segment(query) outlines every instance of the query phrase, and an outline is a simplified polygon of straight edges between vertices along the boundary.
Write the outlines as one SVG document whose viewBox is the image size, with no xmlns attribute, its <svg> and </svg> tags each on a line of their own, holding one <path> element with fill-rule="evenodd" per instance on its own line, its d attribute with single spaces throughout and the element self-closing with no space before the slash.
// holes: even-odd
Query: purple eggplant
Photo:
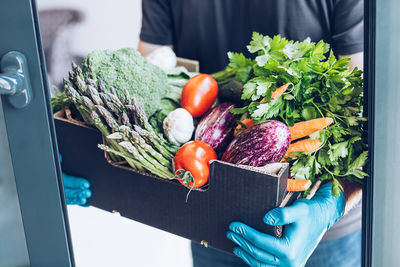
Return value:
<svg viewBox="0 0 400 267">
<path fill-rule="evenodd" d="M 233 141 L 230 144 L 223 156 L 221 160 L 224 161 L 235 164 L 239 164 L 257 167 L 260 167 L 270 163 L 279 162 L 285 154 L 289 146 L 291 138 L 289 128 L 284 123 L 277 121 L 272 121 L 272 120 L 257 124 L 237 135 Z"/>
<path fill-rule="evenodd" d="M 236 115 L 230 112 L 235 106 L 234 104 L 227 102 L 218 105 L 207 112 L 200 121 L 196 129 L 195 134 L 195 140 L 202 141 L 210 145 L 216 152 L 220 151 L 226 147 L 233 138 L 233 130 L 237 123 L 237 120 L 241 117 L 238 115 Z"/>
</svg>

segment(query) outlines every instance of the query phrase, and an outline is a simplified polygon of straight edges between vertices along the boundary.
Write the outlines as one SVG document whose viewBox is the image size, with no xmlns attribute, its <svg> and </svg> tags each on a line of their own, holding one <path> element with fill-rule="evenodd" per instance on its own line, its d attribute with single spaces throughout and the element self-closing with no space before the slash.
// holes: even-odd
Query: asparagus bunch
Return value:
<svg viewBox="0 0 400 267">
<path fill-rule="evenodd" d="M 171 161 L 178 148 L 170 144 L 161 136 L 157 134 L 149 123 L 143 108 L 134 97 L 130 96 L 128 92 L 121 98 L 118 97 L 114 88 L 107 88 L 102 80 L 97 78 L 91 66 L 90 58 L 86 65 L 88 67 L 83 70 L 80 67 L 73 63 L 68 79 L 64 79 L 64 90 L 69 99 L 73 102 L 85 122 L 89 125 L 95 127 L 106 137 L 107 145 L 99 144 L 99 148 L 108 152 L 112 161 L 119 161 L 123 158 L 133 168 L 139 170 L 146 170 L 154 174 L 164 178 L 174 178 Z"/>
</svg>

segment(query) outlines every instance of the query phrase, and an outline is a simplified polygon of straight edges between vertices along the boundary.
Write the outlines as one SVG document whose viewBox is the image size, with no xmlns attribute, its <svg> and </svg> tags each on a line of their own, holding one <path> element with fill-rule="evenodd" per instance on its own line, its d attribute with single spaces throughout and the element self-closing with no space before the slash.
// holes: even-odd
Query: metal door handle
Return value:
<svg viewBox="0 0 400 267">
<path fill-rule="evenodd" d="M 10 104 L 17 108 L 23 108 L 29 105 L 32 99 L 32 91 L 29 76 L 28 70 L 27 61 L 25 57 L 21 52 L 11 51 L 3 56 L 0 61 L 0 95 L 6 95 Z"/>
</svg>

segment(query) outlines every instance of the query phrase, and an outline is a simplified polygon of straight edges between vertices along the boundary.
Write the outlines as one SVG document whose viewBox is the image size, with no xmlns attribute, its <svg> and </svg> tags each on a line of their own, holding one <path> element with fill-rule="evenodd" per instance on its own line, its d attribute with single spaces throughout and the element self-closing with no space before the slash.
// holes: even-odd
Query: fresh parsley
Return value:
<svg viewBox="0 0 400 267">
<path fill-rule="evenodd" d="M 332 194 L 337 195 L 343 190 L 337 178 L 360 182 L 367 174 L 361 170 L 367 161 L 368 153 L 364 130 L 367 119 L 361 116 L 363 108 L 363 84 L 362 71 L 349 68 L 349 58 L 336 59 L 328 44 L 322 41 L 315 43 L 307 39 L 302 42 L 296 42 L 285 39 L 278 35 L 272 38 L 258 33 L 253 33 L 253 37 L 247 48 L 249 52 L 255 54 L 255 59 L 246 58 L 243 54 L 233 53 L 228 54 L 230 62 L 227 68 L 216 76 L 218 83 L 232 79 L 244 83 L 242 95 L 244 107 L 238 108 L 232 112 L 254 119 L 256 123 L 271 119 L 281 120 L 291 127 L 296 122 L 323 117 L 330 117 L 334 120 L 334 124 L 325 129 L 311 135 L 311 139 L 319 138 L 323 144 L 317 151 L 297 153 L 297 157 L 288 158 L 291 168 L 291 175 L 298 179 L 309 179 L 314 182 L 318 178 L 324 181 L 332 180 Z M 293 83 L 293 88 L 280 97 L 271 100 L 271 94 L 279 87 L 287 83 Z"/>
</svg>

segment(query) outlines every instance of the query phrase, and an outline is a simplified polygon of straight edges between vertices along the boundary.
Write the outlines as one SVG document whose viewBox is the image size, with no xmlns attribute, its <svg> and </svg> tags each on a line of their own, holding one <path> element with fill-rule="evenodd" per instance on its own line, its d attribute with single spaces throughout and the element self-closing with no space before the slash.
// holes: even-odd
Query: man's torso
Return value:
<svg viewBox="0 0 400 267">
<path fill-rule="evenodd" d="M 203 1 L 193 0 L 171 0 L 171 8 L 173 19 L 173 36 L 174 48 L 178 56 L 200 60 L 201 71 L 209 73 L 223 69 L 227 63 L 227 51 L 242 52 L 249 56 L 246 46 L 249 42 L 253 31 L 272 36 L 278 34 L 293 40 L 302 41 L 309 36 L 314 41 L 324 40 L 329 43 L 332 29 L 331 19 L 334 8 L 333 1 L 307 0 L 251 0 L 247 1 L 236 0 Z"/>
</svg>

